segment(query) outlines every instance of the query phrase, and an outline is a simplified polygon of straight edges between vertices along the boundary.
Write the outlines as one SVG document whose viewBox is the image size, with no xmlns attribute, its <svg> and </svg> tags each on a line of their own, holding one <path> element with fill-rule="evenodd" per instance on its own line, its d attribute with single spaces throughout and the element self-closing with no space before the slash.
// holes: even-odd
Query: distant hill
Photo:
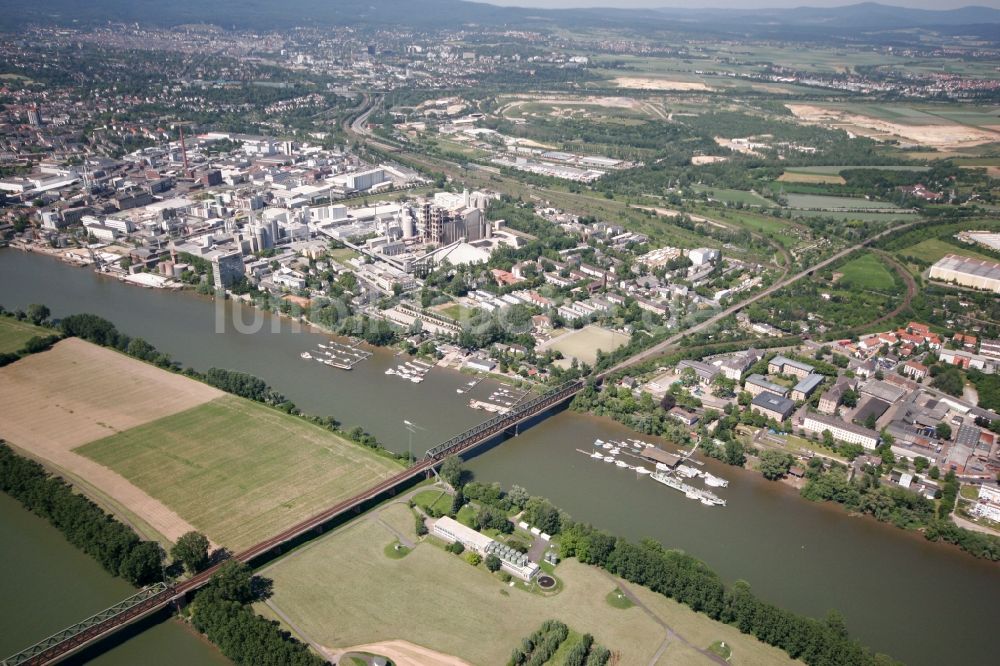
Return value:
<svg viewBox="0 0 1000 666">
<path fill-rule="evenodd" d="M 301 26 L 346 25 L 397 26 L 426 29 L 474 24 L 529 29 L 549 26 L 626 27 L 642 32 L 663 31 L 719 33 L 751 37 L 760 35 L 786 38 L 835 37 L 850 39 L 858 35 L 918 28 L 953 34 L 968 34 L 1000 39 L 1000 10 L 984 7 L 968 7 L 951 10 L 916 10 L 871 3 L 829 8 L 803 7 L 788 9 L 619 9 L 611 8 L 548 10 L 498 6 L 457 0 L 230 0 L 0 0 L 0 29 L 11 31 L 30 25 L 87 26 L 115 22 L 165 26 L 206 22 L 226 28 L 267 30 Z"/>
</svg>

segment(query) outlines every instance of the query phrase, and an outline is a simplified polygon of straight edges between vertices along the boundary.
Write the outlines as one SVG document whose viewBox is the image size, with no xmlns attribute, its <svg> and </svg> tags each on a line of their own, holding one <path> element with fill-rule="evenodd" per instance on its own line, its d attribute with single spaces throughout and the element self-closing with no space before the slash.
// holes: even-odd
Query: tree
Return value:
<svg viewBox="0 0 1000 666">
<path fill-rule="evenodd" d="M 928 474 L 931 479 L 936 480 L 940 478 L 940 472 L 939 468 L 935 465 L 930 468 Z"/>
<path fill-rule="evenodd" d="M 161 579 L 163 574 L 162 566 L 164 553 L 158 542 L 144 541 L 134 547 L 123 560 L 119 569 L 119 575 L 134 585 L 142 586 Z"/>
<path fill-rule="evenodd" d="M 507 494 L 507 498 L 512 506 L 522 510 L 530 498 L 527 490 L 517 484 L 511 486 L 511 487 Z"/>
<path fill-rule="evenodd" d="M 205 568 L 209 561 L 209 541 L 204 535 L 196 531 L 190 531 L 180 537 L 171 550 L 171 556 L 175 561 L 180 562 L 189 573 L 193 574 Z"/>
<path fill-rule="evenodd" d="M 929 465 L 929 460 L 923 456 L 919 456 L 914 459 L 914 464 L 915 470 L 919 473 L 923 472 Z"/>
<path fill-rule="evenodd" d="M 51 313 L 47 306 L 40 304 L 30 304 L 27 308 L 27 317 L 34 325 L 41 325 L 48 319 Z"/>
<path fill-rule="evenodd" d="M 486 557 L 485 562 L 486 567 L 492 572 L 496 572 L 499 571 L 502 565 L 501 561 L 495 554 L 491 554 Z"/>
<path fill-rule="evenodd" d="M 743 444 L 737 440 L 733 439 L 726 442 L 724 456 L 724 461 L 730 465 L 742 467 L 746 461 L 745 448 Z"/>
<path fill-rule="evenodd" d="M 211 582 L 208 588 L 219 598 L 246 604 L 255 600 L 258 595 L 255 592 L 254 577 L 252 571 L 248 565 L 237 560 L 230 559 L 223 563 L 212 577 Z"/>
<path fill-rule="evenodd" d="M 445 459 L 440 469 L 440 476 L 454 488 L 458 488 L 461 484 L 461 480 L 463 471 L 461 459 L 457 456 L 453 455 Z"/>
<path fill-rule="evenodd" d="M 669 393 L 666 393 L 661 400 L 661 406 L 664 410 L 668 411 L 672 409 L 676 406 L 676 400 L 675 396 Z"/>
<path fill-rule="evenodd" d="M 939 422 L 936 426 L 936 433 L 938 438 L 944 440 L 950 440 L 952 435 L 952 430 L 950 425 L 944 422 Z"/>
<path fill-rule="evenodd" d="M 769 480 L 776 480 L 785 476 L 789 471 L 793 461 L 791 455 L 778 451 L 770 450 L 765 452 L 761 455 L 760 462 L 760 470 L 763 476 Z"/>
</svg>

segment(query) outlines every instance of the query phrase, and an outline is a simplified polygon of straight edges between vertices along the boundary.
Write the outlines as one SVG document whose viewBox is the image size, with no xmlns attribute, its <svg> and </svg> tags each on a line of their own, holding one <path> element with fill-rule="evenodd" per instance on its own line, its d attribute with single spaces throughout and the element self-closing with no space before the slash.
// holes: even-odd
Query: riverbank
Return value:
<svg viewBox="0 0 1000 666">
<path fill-rule="evenodd" d="M 468 463 L 479 481 L 521 485 L 534 494 L 545 495 L 579 519 L 634 541 L 648 536 L 703 559 L 727 581 L 748 580 L 760 596 L 783 607 L 820 618 L 831 608 L 841 609 L 852 632 L 865 643 L 913 665 L 951 663 L 992 663 L 992 599 L 1000 594 L 1000 567 L 972 558 L 945 544 L 928 542 L 920 534 L 886 527 L 871 518 L 849 516 L 839 507 L 802 501 L 794 489 L 764 480 L 759 474 L 705 460 L 705 470 L 730 480 L 724 509 L 704 507 L 674 492 L 612 466 L 598 466 L 575 451 L 596 439 L 626 439 L 637 435 L 610 420 L 559 410 L 519 430 L 519 434 L 485 449 Z M 312 331 L 294 331 L 286 320 L 272 330 L 272 318 L 265 314 L 261 331 L 237 332 L 231 322 L 244 314 L 249 322 L 255 315 L 234 301 L 217 304 L 189 292 L 140 291 L 40 256 L 0 250 L 0 304 L 22 309 L 31 303 L 48 303 L 56 317 L 86 310 L 113 319 L 123 331 L 146 339 L 186 365 L 203 371 L 213 366 L 231 368 L 261 377 L 309 414 L 337 414 L 346 429 L 359 424 L 393 452 L 406 453 L 411 440 L 416 455 L 483 420 L 483 414 L 467 408 L 468 399 L 487 396 L 497 384 L 487 379 L 470 395 L 456 393 L 471 377 L 445 369 L 434 369 L 419 386 L 383 375 L 398 361 L 392 351 L 375 348 L 373 357 L 348 373 L 298 359 L 299 353 L 329 339 Z M 934 598 L 935 612 L 914 617 L 911 609 L 925 607 L 929 596 Z M 402 420 L 408 420 L 424 428 L 410 434 Z M 659 438 L 642 436 L 666 449 L 670 443 Z M 941 641 L 941 635 L 960 635 L 961 641 Z M 217 314 L 227 325 L 217 329 Z"/>
</svg>

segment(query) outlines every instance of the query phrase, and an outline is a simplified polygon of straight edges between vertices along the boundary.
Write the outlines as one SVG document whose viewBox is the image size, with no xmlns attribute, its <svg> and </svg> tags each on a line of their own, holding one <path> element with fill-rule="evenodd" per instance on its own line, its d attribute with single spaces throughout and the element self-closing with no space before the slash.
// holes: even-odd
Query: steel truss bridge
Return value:
<svg viewBox="0 0 1000 666">
<path fill-rule="evenodd" d="M 359 510 L 365 504 L 394 490 L 422 474 L 429 475 L 447 456 L 464 454 L 556 406 L 578 393 L 585 385 L 584 380 L 575 380 L 564 384 L 514 407 L 509 412 L 497 415 L 430 449 L 422 460 L 353 497 L 338 503 L 318 514 L 288 528 L 279 534 L 234 555 L 233 559 L 247 563 L 301 537 L 311 531 L 321 532 L 326 524 L 350 511 Z M 145 588 L 127 599 L 81 622 L 71 626 L 0 662 L 0 666 L 36 666 L 55 663 L 91 644 L 108 637 L 129 624 L 178 602 L 206 584 L 221 564 L 217 564 L 185 581 L 172 585 L 161 583 Z"/>
</svg>

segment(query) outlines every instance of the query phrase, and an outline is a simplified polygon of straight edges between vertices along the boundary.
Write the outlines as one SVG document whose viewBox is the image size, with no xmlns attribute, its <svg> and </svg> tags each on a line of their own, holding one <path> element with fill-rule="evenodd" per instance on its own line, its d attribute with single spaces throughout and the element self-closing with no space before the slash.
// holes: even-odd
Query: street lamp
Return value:
<svg viewBox="0 0 1000 666">
<path fill-rule="evenodd" d="M 412 450 L 412 437 L 415 431 L 420 430 L 426 430 L 411 421 L 403 419 L 403 423 L 408 432 L 408 465 L 412 463 L 413 459 Z"/>
</svg>

